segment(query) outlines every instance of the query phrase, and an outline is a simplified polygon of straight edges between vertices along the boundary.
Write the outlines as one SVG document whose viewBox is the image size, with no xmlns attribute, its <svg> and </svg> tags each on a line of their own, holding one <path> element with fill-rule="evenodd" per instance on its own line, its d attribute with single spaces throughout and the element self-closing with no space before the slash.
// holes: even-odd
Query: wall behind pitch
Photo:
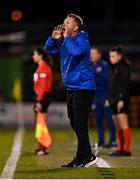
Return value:
<svg viewBox="0 0 140 180">
<path fill-rule="evenodd" d="M 14 100 L 13 93 L 14 84 L 16 79 L 22 80 L 22 66 L 23 62 L 21 58 L 19 57 L 13 57 L 11 58 L 0 58 L 0 88 L 1 94 L 3 97 L 5 102 L 6 101 L 12 101 Z"/>
</svg>

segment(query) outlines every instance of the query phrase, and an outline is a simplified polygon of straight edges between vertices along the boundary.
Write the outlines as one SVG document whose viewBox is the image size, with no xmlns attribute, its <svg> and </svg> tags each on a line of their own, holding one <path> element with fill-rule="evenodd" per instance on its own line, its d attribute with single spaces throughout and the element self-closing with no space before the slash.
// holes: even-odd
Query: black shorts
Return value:
<svg viewBox="0 0 140 180">
<path fill-rule="evenodd" d="M 112 114 L 113 115 L 115 115 L 123 113 L 128 114 L 129 110 L 129 102 L 124 102 L 124 104 L 123 108 L 119 109 L 117 108 L 117 104 L 114 104 L 110 106 Z"/>
<path fill-rule="evenodd" d="M 49 93 L 45 93 L 43 98 L 41 102 L 40 102 L 42 106 L 42 108 L 40 112 L 45 113 L 49 112 L 48 111 L 48 108 L 50 104 L 51 98 L 51 94 Z M 34 104 L 33 109 L 35 113 L 37 113 L 36 109 L 36 105 L 37 101 L 36 98 L 37 96 L 34 92 Z"/>
</svg>

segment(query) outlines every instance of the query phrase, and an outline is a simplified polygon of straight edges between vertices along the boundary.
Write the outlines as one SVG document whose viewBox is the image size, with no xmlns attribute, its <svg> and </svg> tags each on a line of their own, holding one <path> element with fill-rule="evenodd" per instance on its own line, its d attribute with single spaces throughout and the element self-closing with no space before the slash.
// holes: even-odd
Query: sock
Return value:
<svg viewBox="0 0 140 180">
<path fill-rule="evenodd" d="M 124 130 L 120 129 L 117 131 L 118 143 L 118 151 L 123 151 L 124 142 L 123 131 Z"/>
<path fill-rule="evenodd" d="M 131 137 L 131 133 L 130 128 L 126 128 L 128 129 L 123 129 L 124 145 L 124 151 L 129 152 L 130 152 L 130 145 Z"/>
<path fill-rule="evenodd" d="M 45 151 L 47 148 L 41 144 L 39 142 L 39 149 Z"/>
</svg>

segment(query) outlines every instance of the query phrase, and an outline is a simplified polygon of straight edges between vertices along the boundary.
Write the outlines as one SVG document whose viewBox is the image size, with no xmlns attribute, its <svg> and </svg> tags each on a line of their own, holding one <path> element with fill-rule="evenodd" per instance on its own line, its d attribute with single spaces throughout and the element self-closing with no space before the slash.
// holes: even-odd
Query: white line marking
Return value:
<svg viewBox="0 0 140 180">
<path fill-rule="evenodd" d="M 21 153 L 21 148 L 23 140 L 23 136 L 24 130 L 23 128 L 19 128 L 16 133 L 14 141 L 12 148 L 10 157 L 9 157 L 3 170 L 2 174 L 0 178 L 3 179 L 12 179 L 14 173 L 16 168 L 16 165 Z"/>
<path fill-rule="evenodd" d="M 22 103 L 18 103 L 17 106 L 17 119 L 18 127 L 17 131 L 15 135 L 14 142 L 12 147 L 10 156 L 7 161 L 2 173 L 0 179 L 12 179 L 16 168 L 16 165 L 21 154 L 21 149 L 23 141 L 24 130 L 23 113 Z"/>
<path fill-rule="evenodd" d="M 95 164 L 99 167 L 106 168 L 111 168 L 111 166 L 104 160 L 102 159 L 104 158 L 99 157 L 99 159 L 97 163 Z"/>
</svg>

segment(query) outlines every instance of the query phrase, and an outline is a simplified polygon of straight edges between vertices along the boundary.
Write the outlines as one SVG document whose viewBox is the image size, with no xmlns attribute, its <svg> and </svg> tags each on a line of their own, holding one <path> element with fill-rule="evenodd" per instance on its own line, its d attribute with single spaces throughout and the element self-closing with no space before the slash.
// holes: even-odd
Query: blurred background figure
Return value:
<svg viewBox="0 0 140 180">
<path fill-rule="evenodd" d="M 95 117 L 96 122 L 96 126 L 98 135 L 98 148 L 107 147 L 109 148 L 116 147 L 116 134 L 114 122 L 113 123 L 110 107 L 104 103 L 108 92 L 109 84 L 110 67 L 108 63 L 104 60 L 102 59 L 102 55 L 99 49 L 95 47 L 92 47 L 90 51 L 90 58 L 93 64 L 93 66 L 95 73 L 96 91 L 95 99 L 94 99 L 92 107 L 93 113 Z M 105 139 L 105 135 L 104 120 L 106 120 L 109 130 L 109 134 L 110 138 L 106 145 Z"/>
<path fill-rule="evenodd" d="M 112 65 L 111 71 L 110 84 L 109 91 L 106 103 L 108 105 L 110 105 L 113 119 L 116 125 L 117 131 L 118 143 L 118 147 L 117 151 L 114 152 L 110 155 L 117 156 L 129 156 L 131 155 L 130 148 L 130 137 L 131 139 L 130 129 L 128 123 L 128 119 L 129 99 L 129 92 L 130 76 L 131 72 L 129 63 L 126 59 L 123 49 L 119 46 L 112 48 L 109 52 L 110 61 Z"/>
<path fill-rule="evenodd" d="M 33 58 L 34 62 L 38 64 L 38 67 L 34 74 L 34 88 L 33 86 L 34 94 L 34 105 L 35 119 L 35 123 L 36 125 L 37 117 L 37 112 L 39 112 L 43 113 L 44 118 L 47 122 L 48 115 L 47 117 L 48 108 L 50 104 L 51 98 L 52 78 L 52 72 L 51 68 L 47 62 L 50 59 L 47 59 L 47 55 L 44 51 L 43 49 L 39 48 L 40 49 L 36 49 L 33 53 Z M 38 146 L 39 146 L 37 150 L 35 150 L 35 154 L 38 155 L 48 154 L 48 147 L 44 146 L 43 144 L 39 143 Z"/>
</svg>

